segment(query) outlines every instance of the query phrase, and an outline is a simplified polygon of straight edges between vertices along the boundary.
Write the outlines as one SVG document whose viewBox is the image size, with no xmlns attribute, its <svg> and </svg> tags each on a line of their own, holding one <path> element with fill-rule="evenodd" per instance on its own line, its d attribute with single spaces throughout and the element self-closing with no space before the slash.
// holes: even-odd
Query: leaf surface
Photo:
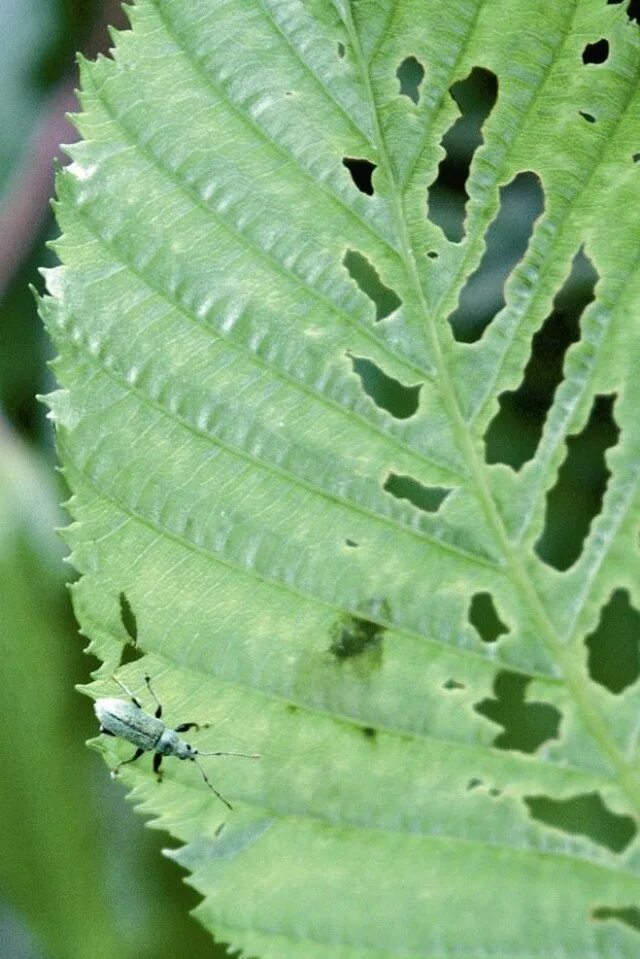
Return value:
<svg viewBox="0 0 640 959">
<path fill-rule="evenodd" d="M 194 768 L 170 759 L 162 788 L 141 764 L 122 772 L 141 808 L 186 844 L 178 855 L 204 899 L 197 913 L 208 928 L 246 954 L 268 957 L 370 957 L 531 959 L 636 956 L 640 918 L 638 855 L 637 684 L 616 695 L 589 676 L 586 642 L 616 588 L 638 608 L 638 347 L 628 334 L 638 299 L 639 36 L 622 7 L 595 3 L 460 2 L 444 5 L 336 0 L 139 0 L 110 60 L 83 65 L 81 142 L 58 182 L 61 268 L 51 274 L 42 313 L 59 352 L 56 370 L 62 389 L 50 398 L 75 521 L 67 534 L 81 579 L 74 591 L 77 615 L 103 665 L 92 695 L 114 694 L 112 674 L 129 639 L 121 615 L 124 595 L 145 657 L 118 673 L 140 691 L 149 672 L 171 719 L 209 721 L 198 748 L 261 751 L 261 762 L 203 759 L 215 785 L 236 807 L 232 815 L 207 791 Z M 484 437 L 504 395 L 517 389 L 540 329 L 581 250 L 597 273 L 594 300 L 584 309 L 534 454 L 520 469 L 487 460 Z M 596 402 L 610 410 L 617 437 L 605 453 L 609 480 L 574 562 L 562 570 L 544 558 L 552 492 Z M 462 240 L 454 241 L 428 215 L 428 186 L 436 181 L 448 132 L 464 108 L 459 86 L 476 68 L 494 76 L 498 91 L 470 166 Z M 460 315 L 482 292 L 495 217 L 530 204 L 530 229 L 489 320 L 462 331 Z M 499 623 L 493 641 L 482 640 L 471 613 L 478 596 Z M 582 63 L 584 43 L 604 36 L 611 47 L 605 63 Z M 500 721 L 506 701 L 528 727 L 528 740 Z M 130 751 L 111 742 L 101 745 L 110 764 Z"/>
</svg>

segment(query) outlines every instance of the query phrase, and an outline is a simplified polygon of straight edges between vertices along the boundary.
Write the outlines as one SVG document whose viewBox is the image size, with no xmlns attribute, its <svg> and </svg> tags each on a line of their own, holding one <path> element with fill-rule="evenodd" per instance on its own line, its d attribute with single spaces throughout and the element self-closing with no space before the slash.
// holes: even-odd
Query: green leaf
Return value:
<svg viewBox="0 0 640 959">
<path fill-rule="evenodd" d="M 249 956 L 357 959 L 371 957 L 532 959 L 637 956 L 640 915 L 637 675 L 616 693 L 588 672 L 594 645 L 619 594 L 633 625 L 638 608 L 638 344 L 631 332 L 639 290 L 639 36 L 623 7 L 589 0 L 576 4 L 487 0 L 428 5 L 388 0 L 139 0 L 110 60 L 83 65 L 81 142 L 58 182 L 61 268 L 51 274 L 42 312 L 60 355 L 55 367 L 62 389 L 50 398 L 75 521 L 66 533 L 81 580 L 74 590 L 77 615 L 103 665 L 91 694 L 119 694 L 111 675 L 134 634 L 145 656 L 117 673 L 144 698 L 144 673 L 151 674 L 169 722 L 209 721 L 197 747 L 262 752 L 262 761 L 202 758 L 212 782 L 236 807 L 230 815 L 190 766 L 168 757 L 164 785 L 155 783 L 146 760 L 121 771 L 141 809 L 185 844 L 178 856 L 204 900 L 196 912 L 209 930 Z M 526 377 L 531 351 L 580 272 L 589 289 L 544 413 L 515 462 L 488 439 Z M 473 110 L 467 200 L 436 215 L 454 125 Z M 584 486 L 584 444 L 601 476 L 577 521 L 567 477 Z M 582 62 L 586 43 L 609 41 L 604 62 Z M 129 755 L 130 746 L 100 741 L 109 765 Z"/>
</svg>

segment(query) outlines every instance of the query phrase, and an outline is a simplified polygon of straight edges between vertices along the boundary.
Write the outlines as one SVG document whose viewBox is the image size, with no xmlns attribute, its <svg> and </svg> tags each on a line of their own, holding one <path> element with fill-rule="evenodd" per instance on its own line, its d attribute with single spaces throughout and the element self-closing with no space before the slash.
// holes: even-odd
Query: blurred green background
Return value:
<svg viewBox="0 0 640 959">
<path fill-rule="evenodd" d="M 43 290 L 37 267 L 54 262 L 44 243 L 56 233 L 49 209 L 54 157 L 65 160 L 57 145 L 74 137 L 63 114 L 73 108 L 74 52 L 81 49 L 90 56 L 108 48 L 107 22 L 124 24 L 117 4 L 85 0 L 0 0 L 0 285 L 0 616 L 5 680 L 0 691 L 0 811 L 0 959 L 107 959 L 168 959 L 188 953 L 191 959 L 226 955 L 187 914 L 198 898 L 183 882 L 179 869 L 160 855 L 171 840 L 140 825 L 98 757 L 83 746 L 97 732 L 90 702 L 73 691 L 96 664 L 83 655 L 64 582 L 73 574 L 63 563 L 63 546 L 52 530 L 66 521 L 57 504 L 67 495 L 55 471 L 55 454 L 45 408 L 34 399 L 54 386 L 46 364 L 51 352 L 37 316 L 29 284 Z M 533 355 L 519 389 L 502 397 L 500 411 L 487 433 L 487 459 L 520 468 L 534 454 L 547 411 L 561 376 L 564 351 L 579 335 L 579 314 L 592 298 L 596 274 L 586 255 L 579 254 L 549 317 L 534 342 Z M 540 555 L 560 569 L 573 563 L 607 483 L 603 452 L 617 440 L 614 402 L 597 403 L 586 430 L 571 442 L 571 454 L 549 499 L 549 522 L 539 545 Z M 536 177 L 523 177 L 503 197 L 503 209 L 480 273 L 456 312 L 455 333 L 459 340 L 474 341 L 501 305 L 505 274 L 542 206 Z M 445 137 L 446 158 L 428 191 L 430 216 L 456 242 L 463 236 L 466 179 L 471 156 L 481 142 L 481 125 L 496 99 L 492 78 L 480 69 L 453 90 L 464 114 Z M 638 614 L 617 593 L 588 644 L 593 676 L 616 693 L 638 676 Z M 496 720 L 496 746 L 522 749 L 550 718 L 524 706 L 524 693 L 504 671 L 483 711 Z M 367 361 L 356 368 L 369 395 L 402 418 L 415 410 L 415 395 Z M 398 74 L 399 94 L 411 96 L 428 80 L 413 57 Z M 480 603 L 472 621 L 488 643 L 496 640 L 495 610 Z M 606 832 L 595 809 L 578 812 L 583 820 L 592 815 L 591 834 Z M 615 658 L 606 656 L 604 632 L 617 643 Z"/>
</svg>

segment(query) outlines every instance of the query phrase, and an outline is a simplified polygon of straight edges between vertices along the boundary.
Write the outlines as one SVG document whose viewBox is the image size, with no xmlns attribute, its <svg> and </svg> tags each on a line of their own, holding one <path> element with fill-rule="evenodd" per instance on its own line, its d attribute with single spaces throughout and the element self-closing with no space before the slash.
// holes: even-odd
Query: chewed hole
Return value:
<svg viewBox="0 0 640 959">
<path fill-rule="evenodd" d="M 337 43 L 337 54 L 340 59 L 344 58 L 346 51 L 345 44 L 339 40 Z"/>
<path fill-rule="evenodd" d="M 628 590 L 618 589 L 612 593 L 607 603 L 602 609 L 598 627 L 584 640 L 588 650 L 588 667 L 591 678 L 608 689 L 611 693 L 618 694 L 636 681 L 640 675 L 640 613 L 631 604 Z"/>
<path fill-rule="evenodd" d="M 487 592 L 482 592 L 474 594 L 469 609 L 469 620 L 474 627 L 483 641 L 487 643 L 493 643 L 502 635 L 509 631 L 507 626 L 500 620 L 491 594 Z"/>
<path fill-rule="evenodd" d="M 628 3 L 626 7 L 626 13 L 629 20 L 640 23 L 640 0 L 628 0 Z M 607 0 L 607 5 L 616 5 L 624 1 L 622 0 Z"/>
<path fill-rule="evenodd" d="M 420 510 L 430 513 L 436 512 L 451 491 L 450 489 L 435 487 L 426 487 L 417 480 L 409 476 L 396 474 L 392 472 L 387 476 L 382 488 L 398 499 L 403 499 L 407 500 Z"/>
<path fill-rule="evenodd" d="M 633 154 L 632 158 L 635 163 L 640 163 L 640 152 Z"/>
<path fill-rule="evenodd" d="M 485 433 L 486 459 L 488 463 L 501 462 L 517 470 L 534 457 L 543 433 L 544 425 L 558 387 L 562 381 L 565 356 L 570 346 L 580 338 L 580 323 L 583 312 L 595 296 L 595 286 L 599 277 L 591 261 L 581 247 L 573 260 L 569 275 L 553 301 L 553 309 L 532 339 L 531 352 L 521 382 L 516 389 L 503 392 L 499 397 L 499 410 L 491 421 Z"/>
<path fill-rule="evenodd" d="M 427 252 L 427 257 L 431 259 L 437 259 L 439 255 L 437 251 L 432 250 Z"/>
<path fill-rule="evenodd" d="M 356 542 L 350 539 L 345 539 L 345 545 L 349 548 L 358 548 L 359 544 Z"/>
<path fill-rule="evenodd" d="M 120 665 L 122 666 L 136 661 L 142 657 L 142 651 L 138 646 L 138 629 L 135 615 L 125 593 L 121 592 L 119 596 L 120 619 L 130 641 L 123 648 Z"/>
<path fill-rule="evenodd" d="M 599 64 L 605 62 L 609 55 L 609 42 L 603 38 L 595 42 L 586 44 L 582 53 L 582 60 L 583 64 Z"/>
<path fill-rule="evenodd" d="M 586 121 L 591 124 L 594 124 L 596 121 L 596 117 L 592 114 L 588 112 L 584 111 L 578 111 L 579 115 Z"/>
<path fill-rule="evenodd" d="M 469 780 L 466 787 L 468 791 L 472 791 L 478 787 L 482 786 L 483 782 L 482 780 L 474 777 Z"/>
<path fill-rule="evenodd" d="M 441 229 L 450 242 L 460 242 L 465 234 L 464 223 L 469 196 L 465 188 L 474 154 L 483 141 L 482 126 L 496 103 L 498 91 L 498 82 L 495 74 L 483 68 L 474 67 L 468 77 L 452 85 L 449 92 L 460 110 L 460 116 L 443 136 L 441 143 L 446 154 L 439 165 L 436 179 L 428 186 L 428 218 Z"/>
<path fill-rule="evenodd" d="M 613 416 L 615 394 L 601 395 L 595 397 L 589 419 L 581 433 L 568 437 L 566 457 L 558 472 L 557 482 L 547 494 L 545 523 L 543 531 L 534 549 L 541 560 L 560 571 L 568 570 L 579 558 L 587 535 L 594 519 L 600 513 L 610 474 L 605 461 L 606 451 L 618 443 L 619 431 Z M 566 522 L 567 516 L 571 516 L 571 523 Z"/>
<path fill-rule="evenodd" d="M 377 165 L 367 159 L 361 158 L 344 157 L 341 162 L 348 170 L 356 187 L 363 193 L 370 196 L 374 193 L 372 177 Z"/>
<path fill-rule="evenodd" d="M 374 402 L 379 407 L 387 411 L 396 419 L 406 419 L 414 415 L 418 408 L 420 391 L 422 387 L 421 383 L 411 386 L 406 386 L 394 378 L 388 375 L 378 366 L 369 359 L 347 354 L 352 362 L 353 370 L 360 378 L 364 391 Z"/>
<path fill-rule="evenodd" d="M 448 679 L 442 684 L 442 688 L 448 690 L 461 690 L 466 688 L 465 684 L 453 679 Z"/>
<path fill-rule="evenodd" d="M 400 94 L 405 96 L 412 100 L 413 103 L 418 105 L 420 97 L 420 87 L 424 78 L 425 72 L 424 67 L 416 57 L 412 55 L 404 59 L 396 71 L 396 75 L 399 81 L 400 89 Z"/>
<path fill-rule="evenodd" d="M 470 343 L 479 340 L 486 328 L 505 305 L 505 285 L 515 267 L 525 254 L 536 222 L 544 208 L 544 194 L 539 177 L 531 171 L 520 172 L 509 184 L 500 188 L 500 205 L 498 213 L 486 231 L 485 240 L 485 252 L 478 267 L 470 276 L 461 291 L 457 307 L 449 318 L 456 341 Z"/>
<path fill-rule="evenodd" d="M 564 800 L 553 799 L 544 795 L 523 797 L 533 819 L 571 834 L 585 836 L 594 842 L 620 854 L 629 844 L 637 833 L 633 817 L 612 812 L 605 804 L 599 793 L 594 792 L 574 796 Z"/>
<path fill-rule="evenodd" d="M 500 671 L 497 675 L 494 684 L 495 699 L 485 699 L 474 705 L 474 710 L 502 727 L 504 731 L 495 738 L 494 744 L 497 748 L 518 751 L 525 753 L 534 753 L 544 742 L 558 737 L 561 714 L 555 707 L 545 703 L 525 701 L 526 686 L 532 681 L 525 676 L 507 671 Z"/>
<path fill-rule="evenodd" d="M 120 612 L 121 621 L 130 639 L 135 646 L 137 642 L 138 633 L 136 617 L 124 592 L 121 592 L 119 596 Z"/>
<path fill-rule="evenodd" d="M 591 914 L 593 919 L 601 921 L 613 920 L 618 921 L 636 931 L 640 932 L 640 909 L 633 906 L 615 908 L 602 906 L 594 909 Z"/>
<path fill-rule="evenodd" d="M 351 277 L 361 290 L 375 305 L 377 322 L 383 320 L 400 307 L 401 301 L 395 291 L 385 286 L 382 282 L 379 275 L 367 258 L 357 251 L 348 249 L 343 259 L 343 263 Z"/>
</svg>

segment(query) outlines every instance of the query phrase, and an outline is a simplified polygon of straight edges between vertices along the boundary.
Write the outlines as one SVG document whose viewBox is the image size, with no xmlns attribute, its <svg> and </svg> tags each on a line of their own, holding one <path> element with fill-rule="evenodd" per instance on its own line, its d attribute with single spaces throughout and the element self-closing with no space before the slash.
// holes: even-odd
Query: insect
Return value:
<svg viewBox="0 0 640 959">
<path fill-rule="evenodd" d="M 100 733 L 124 739 L 136 746 L 135 754 L 129 759 L 122 762 L 112 771 L 112 775 L 117 775 L 121 766 L 136 761 L 146 752 L 154 751 L 153 770 L 160 782 L 162 775 L 160 768 L 164 756 L 174 756 L 182 760 L 191 760 L 197 765 L 206 784 L 230 810 L 234 807 L 213 787 L 198 760 L 197 756 L 237 756 L 247 758 L 260 758 L 260 754 L 249 754 L 219 751 L 202 753 L 184 741 L 178 734 L 193 729 L 208 728 L 208 724 L 189 722 L 182 723 L 174 728 L 168 727 L 162 719 L 162 705 L 151 685 L 150 676 L 145 676 L 144 681 L 156 704 L 154 716 L 145 712 L 139 700 L 121 681 L 114 677 L 115 681 L 124 691 L 132 702 L 117 698 L 99 698 L 93 706 L 100 723 Z"/>
</svg>

